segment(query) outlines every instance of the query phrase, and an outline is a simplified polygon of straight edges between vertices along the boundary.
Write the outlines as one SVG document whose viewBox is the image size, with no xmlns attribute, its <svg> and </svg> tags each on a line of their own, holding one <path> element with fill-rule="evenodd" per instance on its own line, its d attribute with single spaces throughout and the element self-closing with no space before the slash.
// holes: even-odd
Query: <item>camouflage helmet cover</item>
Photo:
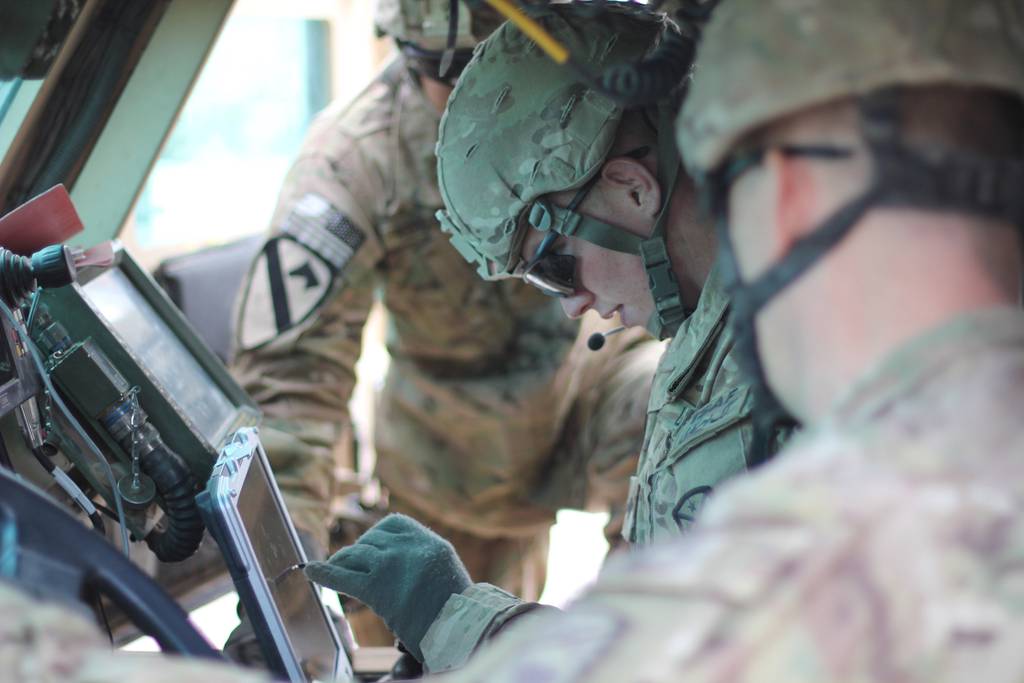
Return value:
<svg viewBox="0 0 1024 683">
<path fill-rule="evenodd" d="M 863 95 L 882 88 L 911 85 L 985 87 L 1024 96 L 1024 3 L 1018 0 L 771 0 L 725 0 L 712 16 L 699 50 L 695 78 L 677 124 L 678 141 L 690 171 L 697 175 L 716 169 L 744 136 L 766 124 L 802 110 L 842 98 Z"/>
<path fill-rule="evenodd" d="M 480 45 L 455 88 L 441 122 L 437 148 L 439 185 L 446 209 L 437 215 L 456 248 L 488 280 L 507 276 L 515 266 L 525 228 L 520 216 L 538 198 L 549 193 L 578 188 L 599 170 L 613 143 L 623 111 L 615 102 L 587 87 L 573 71 L 555 63 L 509 22 Z M 536 19 L 581 62 L 597 69 L 609 64 L 635 61 L 653 48 L 664 21 L 662 16 L 630 9 L 610 7 L 597 18 L 571 5 L 550 7 Z"/>
<path fill-rule="evenodd" d="M 379 35 L 389 35 L 394 38 L 412 43 L 426 50 L 441 51 L 447 47 L 450 0 L 376 0 L 374 12 L 374 23 Z M 498 14 L 487 6 L 470 11 L 466 3 L 461 1 L 457 3 L 459 13 L 458 26 L 455 47 L 461 49 L 472 48 L 493 31 L 502 22 Z"/>
</svg>

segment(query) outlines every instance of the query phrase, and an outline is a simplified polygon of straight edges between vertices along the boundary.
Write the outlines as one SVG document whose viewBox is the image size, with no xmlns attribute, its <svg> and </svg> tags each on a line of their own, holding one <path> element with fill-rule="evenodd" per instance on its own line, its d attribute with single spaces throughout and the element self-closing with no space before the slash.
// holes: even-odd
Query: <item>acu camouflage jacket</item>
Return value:
<svg viewBox="0 0 1024 683">
<path fill-rule="evenodd" d="M 720 483 L 744 471 L 753 446 L 751 418 L 752 394 L 733 356 L 733 336 L 726 323 L 728 301 L 715 270 L 706 283 L 697 307 L 670 343 L 658 367 L 650 396 L 645 439 L 637 473 L 632 480 L 623 534 L 630 543 L 645 545 L 657 540 L 676 537 L 688 529 L 702 504 Z M 421 643 L 429 671 L 447 671 L 463 665 L 477 646 L 517 617 L 538 607 L 489 584 L 475 584 L 462 594 L 451 597 Z"/>
</svg>

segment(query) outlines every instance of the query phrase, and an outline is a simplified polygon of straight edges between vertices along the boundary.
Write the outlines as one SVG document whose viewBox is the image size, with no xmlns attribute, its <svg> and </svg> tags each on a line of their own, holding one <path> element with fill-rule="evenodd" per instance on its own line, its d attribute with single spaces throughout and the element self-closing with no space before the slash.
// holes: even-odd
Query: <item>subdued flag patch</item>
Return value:
<svg viewBox="0 0 1024 683">
<path fill-rule="evenodd" d="M 281 227 L 283 232 L 309 248 L 324 259 L 337 272 L 341 272 L 364 241 L 364 234 L 345 216 L 335 208 L 323 197 L 311 193 L 303 196 L 296 201 Z"/>
</svg>

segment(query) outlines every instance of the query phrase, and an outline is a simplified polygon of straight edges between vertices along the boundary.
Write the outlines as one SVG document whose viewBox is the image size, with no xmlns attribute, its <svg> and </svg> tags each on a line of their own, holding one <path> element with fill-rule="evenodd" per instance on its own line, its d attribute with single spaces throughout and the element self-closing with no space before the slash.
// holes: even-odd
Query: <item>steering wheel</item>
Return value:
<svg viewBox="0 0 1024 683">
<path fill-rule="evenodd" d="M 221 655 L 190 622 L 186 613 L 168 594 L 101 536 L 83 525 L 68 512 L 35 487 L 0 467 L 0 558 L 12 558 L 0 563 L 0 578 L 11 581 L 27 591 L 41 598 L 86 603 L 98 595 L 104 596 L 121 609 L 139 630 L 155 639 L 165 653 L 221 659 Z"/>
</svg>

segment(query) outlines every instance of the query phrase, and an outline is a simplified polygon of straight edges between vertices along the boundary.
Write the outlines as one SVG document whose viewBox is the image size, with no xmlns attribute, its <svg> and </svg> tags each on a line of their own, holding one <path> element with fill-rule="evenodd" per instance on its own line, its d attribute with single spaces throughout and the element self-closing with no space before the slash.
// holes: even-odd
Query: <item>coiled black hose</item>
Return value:
<svg viewBox="0 0 1024 683">
<path fill-rule="evenodd" d="M 152 450 L 148 449 L 140 456 L 140 465 L 144 473 L 152 479 L 162 499 L 167 525 L 163 531 L 153 530 L 145 538 L 147 545 L 161 561 L 168 562 L 182 561 L 193 555 L 198 548 L 204 532 L 204 527 L 195 499 L 195 479 L 181 456 L 166 446 L 157 435 Z"/>
<path fill-rule="evenodd" d="M 102 416 L 101 421 L 113 437 L 127 453 L 138 453 L 141 472 L 153 480 L 157 492 L 162 498 L 167 527 L 161 531 L 153 529 L 145 538 L 147 545 L 162 562 L 175 562 L 187 559 L 197 550 L 205 530 L 195 498 L 196 482 L 186 463 L 181 456 L 165 444 L 160 434 L 137 402 L 137 396 L 133 391 Z"/>
</svg>

